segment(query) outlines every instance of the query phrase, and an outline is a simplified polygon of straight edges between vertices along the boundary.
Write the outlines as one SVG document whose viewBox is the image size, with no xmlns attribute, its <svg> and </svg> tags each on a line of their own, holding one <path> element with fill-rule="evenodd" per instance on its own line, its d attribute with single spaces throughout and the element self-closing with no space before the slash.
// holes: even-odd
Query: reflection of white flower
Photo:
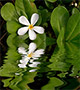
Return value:
<svg viewBox="0 0 80 90">
<path fill-rule="evenodd" d="M 18 31 L 18 35 L 24 35 L 29 29 L 29 38 L 32 40 L 36 39 L 36 33 L 33 31 L 35 31 L 40 34 L 43 34 L 44 32 L 44 28 L 39 26 L 34 26 L 38 20 L 39 19 L 39 15 L 35 13 L 34 13 L 31 18 L 31 25 L 28 20 L 25 16 L 21 16 L 19 19 L 19 22 L 24 25 L 26 25 L 26 26 L 19 29 Z"/>
<path fill-rule="evenodd" d="M 37 67 L 38 64 L 40 64 L 40 62 L 34 62 L 34 60 L 39 58 L 40 56 L 41 58 L 41 54 L 44 54 L 44 49 L 42 49 L 36 50 L 36 44 L 34 43 L 30 43 L 29 47 L 29 51 L 26 51 L 25 48 L 21 47 L 18 48 L 18 52 L 23 55 L 22 60 L 20 60 L 20 63 L 22 63 L 17 65 L 21 68 L 25 68 L 28 62 L 30 61 L 31 64 L 29 64 L 29 67 Z"/>
</svg>

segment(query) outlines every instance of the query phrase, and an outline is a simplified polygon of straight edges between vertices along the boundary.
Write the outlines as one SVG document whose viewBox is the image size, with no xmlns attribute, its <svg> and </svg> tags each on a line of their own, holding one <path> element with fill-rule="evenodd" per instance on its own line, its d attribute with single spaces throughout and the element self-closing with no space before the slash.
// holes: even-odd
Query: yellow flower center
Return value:
<svg viewBox="0 0 80 90">
<path fill-rule="evenodd" d="M 29 25 L 29 29 L 33 29 L 33 25 L 31 25 L 33 24 Z"/>
<path fill-rule="evenodd" d="M 31 58 L 33 54 L 34 53 L 29 53 L 31 54 L 26 55 Z"/>
</svg>

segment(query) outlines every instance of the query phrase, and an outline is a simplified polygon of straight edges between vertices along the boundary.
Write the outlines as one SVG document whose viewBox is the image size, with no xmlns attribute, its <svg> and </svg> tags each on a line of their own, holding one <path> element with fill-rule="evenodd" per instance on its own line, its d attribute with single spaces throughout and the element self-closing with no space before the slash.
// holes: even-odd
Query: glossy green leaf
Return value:
<svg viewBox="0 0 80 90">
<path fill-rule="evenodd" d="M 14 5 L 11 3 L 6 3 L 1 9 L 1 16 L 5 19 L 3 20 L 9 21 L 13 19 L 15 19 L 16 12 L 15 9 Z"/>
<path fill-rule="evenodd" d="M 59 79 L 55 77 L 51 77 L 53 78 L 50 78 L 50 80 L 47 85 L 43 86 L 41 90 L 55 90 L 55 87 L 58 87 L 64 84 L 63 81 L 62 81 Z"/>
<path fill-rule="evenodd" d="M 72 14 L 76 14 L 80 12 L 79 11 L 77 8 L 73 8 L 72 13 Z"/>
<path fill-rule="evenodd" d="M 19 23 L 20 22 L 12 21 L 8 21 L 7 24 L 7 31 L 10 33 L 16 33 L 21 26 Z"/>
<path fill-rule="evenodd" d="M 16 34 L 14 33 L 10 35 L 9 35 L 7 39 L 7 45 L 11 48 L 15 50 L 16 48 L 16 46 L 12 43 L 14 43 L 14 39 L 16 36 Z M 15 43 L 16 43 L 16 42 L 15 41 Z"/>
<path fill-rule="evenodd" d="M 37 9 L 34 3 L 31 3 L 29 0 L 16 0 L 16 2 L 15 2 L 15 7 L 16 7 L 17 12 L 21 16 L 21 15 L 25 15 L 27 17 L 27 15 L 28 15 L 29 19 L 33 13 L 37 13 Z M 26 15 L 26 14 L 28 14 Z"/>
<path fill-rule="evenodd" d="M 69 41 L 76 37 L 79 33 L 80 35 L 80 13 L 76 13 L 78 14 L 74 14 L 69 18 L 66 31 L 65 36 L 66 34 L 66 40 Z"/>
<path fill-rule="evenodd" d="M 62 28 L 63 26 L 65 28 L 66 27 L 69 16 L 69 13 L 66 8 L 62 6 L 57 6 L 59 7 L 56 7 L 53 11 L 51 15 L 51 21 L 50 19 L 51 25 L 56 35 L 57 37 Z"/>
</svg>

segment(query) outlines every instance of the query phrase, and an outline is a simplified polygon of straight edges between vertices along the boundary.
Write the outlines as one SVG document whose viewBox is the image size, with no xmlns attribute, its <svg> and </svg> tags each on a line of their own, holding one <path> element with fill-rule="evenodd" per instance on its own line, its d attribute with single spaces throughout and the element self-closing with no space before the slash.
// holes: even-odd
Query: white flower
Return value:
<svg viewBox="0 0 80 90">
<path fill-rule="evenodd" d="M 31 18 L 31 24 L 25 16 L 23 16 L 19 17 L 19 22 L 24 25 L 27 25 L 25 27 L 21 27 L 18 31 L 18 35 L 24 35 L 29 29 L 29 37 L 31 40 L 35 40 L 36 38 L 36 33 L 33 31 L 35 31 L 40 34 L 43 34 L 44 32 L 44 28 L 39 26 L 34 26 L 38 20 L 39 19 L 39 15 L 35 13 L 34 13 Z"/>
<path fill-rule="evenodd" d="M 36 44 L 34 43 L 30 43 L 29 46 L 29 51 L 26 51 L 25 48 L 21 47 L 18 48 L 18 52 L 23 55 L 22 60 L 20 60 L 20 63 L 22 63 L 17 65 L 21 68 L 25 68 L 29 61 L 30 61 L 31 64 L 28 65 L 31 67 L 37 67 L 38 64 L 40 64 L 40 62 L 34 62 L 34 60 L 39 58 L 39 56 L 40 58 L 43 53 L 44 55 L 44 49 L 42 49 L 36 50 Z"/>
</svg>

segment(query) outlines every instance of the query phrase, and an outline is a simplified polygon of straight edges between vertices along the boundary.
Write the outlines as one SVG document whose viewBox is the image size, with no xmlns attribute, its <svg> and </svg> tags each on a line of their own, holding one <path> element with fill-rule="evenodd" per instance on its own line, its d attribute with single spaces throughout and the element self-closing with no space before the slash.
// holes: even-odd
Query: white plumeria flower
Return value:
<svg viewBox="0 0 80 90">
<path fill-rule="evenodd" d="M 40 62 L 34 62 L 34 60 L 39 58 L 39 56 L 40 58 L 43 53 L 44 55 L 44 49 L 42 49 L 36 50 L 36 44 L 34 43 L 30 43 L 29 46 L 29 51 L 26 51 L 25 48 L 21 47 L 18 48 L 18 52 L 23 55 L 24 55 L 22 58 L 22 60 L 20 60 L 20 63 L 22 63 L 17 65 L 21 68 L 25 68 L 28 62 L 31 61 L 29 62 L 33 64 L 29 64 L 30 67 L 37 67 L 38 64 L 40 64 Z"/>
<path fill-rule="evenodd" d="M 29 37 L 31 40 L 35 40 L 36 38 L 36 33 L 33 31 L 35 31 L 40 34 L 43 34 L 44 32 L 44 28 L 39 26 L 34 26 L 38 20 L 39 19 L 39 15 L 37 13 L 33 13 L 35 14 L 32 14 L 31 19 L 31 24 L 25 16 L 23 16 L 19 17 L 19 22 L 24 25 L 27 25 L 25 27 L 21 27 L 18 31 L 18 35 L 24 35 L 29 29 Z"/>
</svg>

